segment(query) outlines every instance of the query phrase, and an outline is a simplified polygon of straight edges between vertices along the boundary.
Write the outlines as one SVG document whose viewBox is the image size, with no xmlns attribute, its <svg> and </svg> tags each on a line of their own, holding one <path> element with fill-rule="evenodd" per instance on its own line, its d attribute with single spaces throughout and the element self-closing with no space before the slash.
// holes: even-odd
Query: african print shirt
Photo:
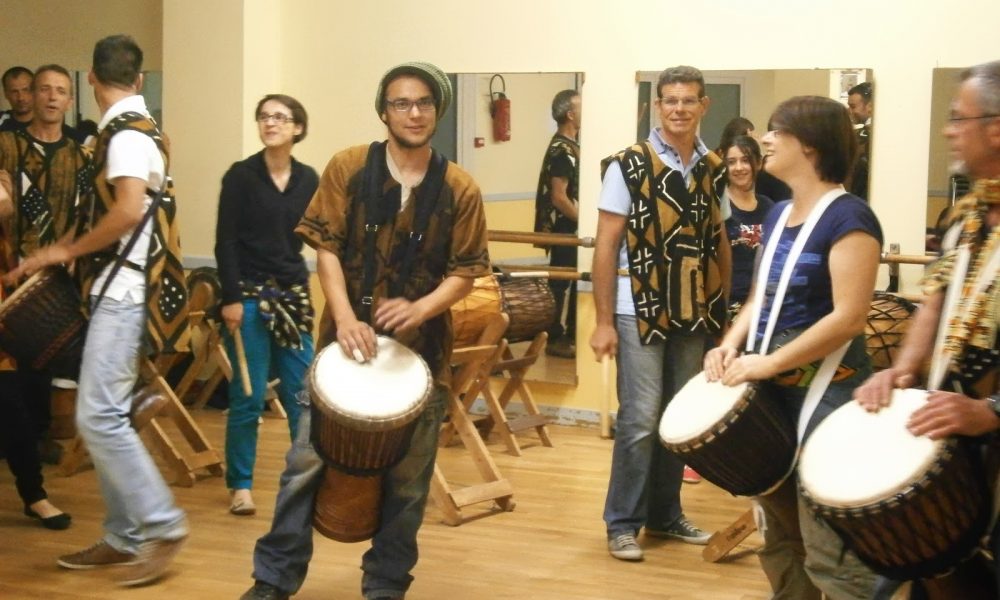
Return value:
<svg viewBox="0 0 1000 600">
<path fill-rule="evenodd" d="M 448 276 L 475 278 L 490 273 L 485 218 L 480 189 L 469 174 L 449 161 L 440 194 L 414 261 L 411 276 L 404 284 L 402 296 L 412 301 L 429 294 Z M 364 269 L 365 207 L 360 197 L 368 146 L 355 146 L 333 156 L 320 179 L 319 187 L 296 231 L 312 247 L 329 251 L 338 256 L 344 271 L 349 299 L 356 315 L 362 315 L 361 290 Z M 373 294 L 374 306 L 387 297 L 388 283 L 394 280 L 413 225 L 416 204 L 413 191 L 409 202 L 377 232 L 375 284 Z M 452 339 L 451 312 L 447 310 L 405 335 L 393 335 L 397 340 L 414 350 L 424 358 L 439 385 L 449 386 Z M 322 314 L 319 331 L 319 348 L 336 340 L 335 325 L 328 307 Z M 400 185 L 389 176 L 385 184 L 387 190 Z"/>
</svg>

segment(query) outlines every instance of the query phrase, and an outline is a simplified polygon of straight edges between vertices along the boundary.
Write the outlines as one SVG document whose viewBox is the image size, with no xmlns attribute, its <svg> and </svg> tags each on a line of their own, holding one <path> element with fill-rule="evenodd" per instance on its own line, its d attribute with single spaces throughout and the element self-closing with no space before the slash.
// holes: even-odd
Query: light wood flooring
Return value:
<svg viewBox="0 0 1000 600">
<path fill-rule="evenodd" d="M 407 599 L 553 599 L 595 600 L 614 599 L 766 599 L 770 591 L 751 549 L 761 542 L 756 533 L 727 561 L 713 564 L 701 560 L 701 547 L 677 542 L 639 538 L 647 553 L 642 563 L 619 562 L 607 554 L 601 516 L 608 475 L 612 441 L 599 439 L 596 429 L 552 427 L 555 448 L 542 447 L 525 435 L 524 457 L 509 456 L 499 442 L 489 444 L 500 469 L 513 483 L 517 505 L 512 513 L 490 513 L 486 505 L 465 510 L 480 517 L 453 528 L 440 523 L 440 512 L 430 503 L 419 538 L 421 555 Z M 52 500 L 75 517 L 69 531 L 49 531 L 23 516 L 8 470 L 0 468 L 0 595 L 1 599 L 235 599 L 251 585 L 252 553 L 255 540 L 268 529 L 288 438 L 285 421 L 266 417 L 261 430 L 254 495 L 259 510 L 255 517 L 236 517 L 227 513 L 228 498 L 222 478 L 204 478 L 191 488 L 172 487 L 179 503 L 188 513 L 192 534 L 165 580 L 153 586 L 127 590 L 116 587 L 114 570 L 66 571 L 55 566 L 55 556 L 88 546 L 100 537 L 103 508 L 92 468 L 67 478 L 46 467 L 46 485 Z M 296 600 L 360 598 L 360 558 L 368 543 L 340 544 L 317 535 L 309 575 Z M 683 486 L 685 513 L 699 526 L 712 531 L 725 527 L 746 510 L 749 501 L 732 497 L 706 482 Z M 470 457 L 459 445 L 440 450 L 440 463 L 451 483 L 477 483 Z M 193 415 L 217 449 L 223 448 L 224 415 L 208 408 Z"/>
</svg>

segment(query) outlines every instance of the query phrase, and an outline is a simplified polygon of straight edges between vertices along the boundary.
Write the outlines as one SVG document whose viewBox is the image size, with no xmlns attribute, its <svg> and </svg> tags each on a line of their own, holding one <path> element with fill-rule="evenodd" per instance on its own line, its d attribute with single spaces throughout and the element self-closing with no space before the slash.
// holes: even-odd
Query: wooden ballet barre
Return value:
<svg viewBox="0 0 1000 600">
<path fill-rule="evenodd" d="M 556 280 L 574 280 L 591 281 L 591 274 L 588 272 L 578 272 L 572 267 L 556 267 L 545 265 L 514 265 L 496 264 L 495 266 L 501 270 L 501 277 L 519 278 L 540 277 Z"/>
<path fill-rule="evenodd" d="M 937 256 L 917 255 L 908 255 L 883 252 L 881 256 L 881 263 L 888 264 L 906 264 L 927 265 L 937 260 Z"/>
<path fill-rule="evenodd" d="M 493 230 L 488 230 L 488 240 L 498 242 L 525 243 L 544 246 L 579 246 L 587 248 L 594 248 L 594 237 L 588 237 L 580 238 L 573 234 L 542 233 L 517 231 Z"/>
</svg>

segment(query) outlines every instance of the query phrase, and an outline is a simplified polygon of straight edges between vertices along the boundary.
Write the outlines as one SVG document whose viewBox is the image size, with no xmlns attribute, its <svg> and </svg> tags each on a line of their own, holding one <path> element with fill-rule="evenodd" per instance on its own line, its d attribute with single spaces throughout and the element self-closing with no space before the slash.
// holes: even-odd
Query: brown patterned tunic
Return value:
<svg viewBox="0 0 1000 600">
<path fill-rule="evenodd" d="M 429 294 L 448 276 L 475 278 L 490 273 L 485 218 L 480 190 L 469 174 L 449 161 L 440 194 L 415 260 L 410 278 L 404 283 L 402 296 L 414 300 Z M 364 263 L 365 203 L 359 198 L 368 146 L 355 146 L 335 154 L 329 162 L 320 180 L 319 187 L 296 231 L 312 247 L 329 251 L 338 256 L 344 270 L 348 295 L 356 315 L 361 315 L 361 291 Z M 416 203 L 414 191 L 403 209 L 377 232 L 374 306 L 386 298 L 389 281 L 394 279 L 413 224 Z M 450 312 L 446 310 L 407 335 L 394 337 L 420 354 L 426 361 L 439 385 L 448 386 L 450 382 L 449 362 L 452 346 L 452 331 Z M 318 347 L 323 347 L 336 340 L 335 326 L 329 308 L 321 316 Z M 401 185 L 388 176 L 385 185 L 385 190 Z"/>
<path fill-rule="evenodd" d="M 39 247 L 53 243 L 70 230 L 75 218 L 75 208 L 79 200 L 88 197 L 93 183 L 90 150 L 65 136 L 57 142 L 40 142 L 29 135 L 26 130 L 0 132 L 0 168 L 11 173 L 13 180 L 14 213 L 5 227 L 10 236 L 10 248 L 16 257 L 25 257 L 35 252 Z M 16 259 L 9 262 L 16 265 Z"/>
</svg>

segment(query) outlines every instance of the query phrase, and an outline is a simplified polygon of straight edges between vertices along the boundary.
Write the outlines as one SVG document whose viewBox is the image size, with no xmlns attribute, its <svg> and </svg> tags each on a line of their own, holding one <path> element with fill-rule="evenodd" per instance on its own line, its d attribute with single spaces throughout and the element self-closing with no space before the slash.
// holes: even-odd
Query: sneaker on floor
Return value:
<svg viewBox="0 0 1000 600">
<path fill-rule="evenodd" d="M 90 547 L 78 552 L 58 557 L 57 564 L 62 568 L 77 570 L 84 570 L 104 567 L 134 565 L 139 561 L 138 555 L 117 551 L 102 539 Z"/>
<path fill-rule="evenodd" d="M 625 533 L 608 540 L 608 548 L 610 555 L 620 560 L 631 561 L 638 561 L 643 559 L 643 552 L 634 535 L 630 533 Z"/>
<path fill-rule="evenodd" d="M 652 536 L 679 540 L 688 543 L 700 545 L 706 545 L 711 535 L 692 524 L 683 514 L 672 524 L 664 530 L 653 529 L 646 527 L 645 534 Z"/>
<path fill-rule="evenodd" d="M 140 549 L 137 562 L 131 567 L 126 575 L 119 580 L 119 584 L 126 587 L 137 586 L 152 582 L 162 577 L 168 567 L 185 542 L 187 535 L 176 539 L 156 539 L 143 543 Z"/>
<path fill-rule="evenodd" d="M 241 596 L 239 600 L 288 600 L 290 595 L 273 585 L 260 581 L 256 581 L 253 587 Z"/>
<path fill-rule="evenodd" d="M 690 467 L 685 465 L 682 478 L 684 483 L 696 484 L 701 482 L 702 478 L 694 469 Z"/>
</svg>

